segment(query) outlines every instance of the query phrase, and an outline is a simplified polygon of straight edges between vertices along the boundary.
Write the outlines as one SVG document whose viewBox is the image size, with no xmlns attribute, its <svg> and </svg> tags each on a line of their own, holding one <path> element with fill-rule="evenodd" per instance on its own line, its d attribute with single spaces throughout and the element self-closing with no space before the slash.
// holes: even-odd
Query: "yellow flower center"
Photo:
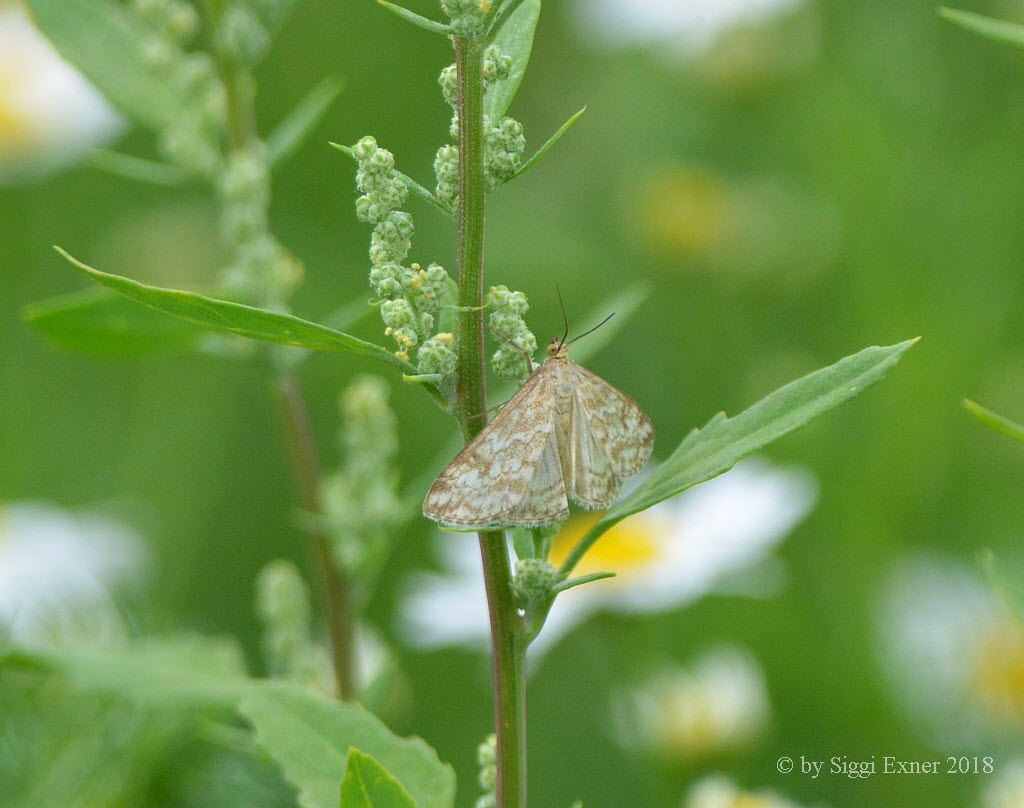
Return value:
<svg viewBox="0 0 1024 808">
<path fill-rule="evenodd" d="M 981 633 L 974 649 L 970 686 L 972 694 L 993 717 L 1004 723 L 1019 727 L 1024 726 L 1024 628 L 1012 618 L 1002 617 Z"/>
<path fill-rule="evenodd" d="M 603 584 L 628 581 L 632 571 L 645 568 L 660 558 L 662 554 L 658 535 L 669 528 L 664 521 L 643 512 L 619 523 L 606 532 L 587 553 L 572 573 L 577 576 L 606 571 L 616 572 L 618 578 L 597 582 Z M 549 560 L 556 566 L 560 565 L 574 546 L 598 520 L 600 513 L 587 513 L 574 516 L 566 523 L 554 539 Z"/>
</svg>

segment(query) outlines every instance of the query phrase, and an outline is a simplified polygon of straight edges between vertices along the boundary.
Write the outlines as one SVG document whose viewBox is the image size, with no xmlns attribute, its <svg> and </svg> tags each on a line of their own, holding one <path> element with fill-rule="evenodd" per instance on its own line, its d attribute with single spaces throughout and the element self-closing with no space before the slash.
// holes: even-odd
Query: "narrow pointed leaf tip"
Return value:
<svg viewBox="0 0 1024 808">
<path fill-rule="evenodd" d="M 73 265 L 93 279 L 127 297 L 176 317 L 214 330 L 265 341 L 323 351 L 348 353 L 373 357 L 397 367 L 407 373 L 415 373 L 415 369 L 382 347 L 349 335 L 297 317 L 183 291 L 154 287 L 94 269 L 80 262 L 61 248 L 55 246 L 56 250 Z"/>
<path fill-rule="evenodd" d="M 805 425 L 818 416 L 844 403 L 883 377 L 919 338 L 915 338 L 892 346 L 871 347 L 782 387 L 733 418 L 719 412 L 703 428 L 691 431 L 669 458 L 631 494 L 610 510 L 599 524 L 607 526 L 726 471 L 741 459 Z"/>
<path fill-rule="evenodd" d="M 267 139 L 266 145 L 269 163 L 273 166 L 277 165 L 290 156 L 299 148 L 326 113 L 343 89 L 344 83 L 338 76 L 331 76 L 326 78 L 312 88 L 297 105 L 278 125 Z"/>
<path fill-rule="evenodd" d="M 1024 26 L 1019 24 L 990 17 L 972 12 L 944 7 L 939 12 L 942 17 L 965 29 L 991 40 L 1019 48 L 1024 48 Z"/>
<path fill-rule="evenodd" d="M 564 123 L 506 182 L 509 182 L 520 176 L 536 164 L 586 111 L 587 107 L 584 106 Z"/>
<path fill-rule="evenodd" d="M 416 808 L 413 798 L 397 779 L 372 757 L 354 748 L 349 748 L 345 775 L 340 788 L 340 808 Z"/>
<path fill-rule="evenodd" d="M 1006 435 L 1024 443 L 1024 426 L 1014 422 L 968 399 L 964 399 L 963 404 L 965 410 L 975 418 L 979 423 L 996 432 Z"/>
<path fill-rule="evenodd" d="M 451 35 L 452 33 L 450 26 L 423 16 L 403 7 L 387 1 L 388 0 L 377 0 L 378 4 L 405 20 L 427 31 L 444 35 Z"/>
</svg>

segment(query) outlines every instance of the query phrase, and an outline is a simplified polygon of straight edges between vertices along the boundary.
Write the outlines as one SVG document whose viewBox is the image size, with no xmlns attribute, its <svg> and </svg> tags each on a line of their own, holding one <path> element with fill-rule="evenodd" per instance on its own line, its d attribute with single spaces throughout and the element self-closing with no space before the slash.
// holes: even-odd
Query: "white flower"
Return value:
<svg viewBox="0 0 1024 808">
<path fill-rule="evenodd" d="M 663 669 L 619 700 L 615 709 L 620 739 L 626 748 L 649 751 L 669 760 L 689 760 L 742 747 L 757 737 L 767 725 L 771 712 L 765 676 L 757 660 L 746 650 L 734 647 L 721 647 L 705 653 L 688 668 L 671 667 Z"/>
<path fill-rule="evenodd" d="M 51 44 L 36 30 L 22 6 L 16 4 L 0 4 L 0 181 L 50 172 L 74 160 L 95 146 L 112 137 L 121 127 L 121 121 L 105 100 L 86 80 L 61 58 Z"/>
<path fill-rule="evenodd" d="M 661 611 L 682 606 L 708 593 L 726 576 L 748 571 L 767 559 L 771 548 L 807 515 L 816 498 L 816 481 L 802 469 L 774 467 L 763 459 L 751 458 L 737 465 L 732 471 L 619 523 L 594 544 L 573 575 L 612 570 L 618 576 L 571 589 L 558 597 L 542 632 L 530 648 L 538 654 L 595 611 L 606 610 L 640 613 Z M 413 578 L 401 606 L 401 631 L 410 645 L 428 648 L 462 644 L 487 646 L 489 630 L 477 543 L 472 537 L 443 533 L 439 538 L 446 574 L 424 574 Z M 555 540 L 550 560 L 557 565 L 598 516 L 592 513 L 572 518 Z"/>
<path fill-rule="evenodd" d="M 893 575 L 881 599 L 879 613 L 879 652 L 885 670 L 901 699 L 919 723 L 949 742 L 978 743 L 981 739 L 1024 727 L 1024 626 L 1006 611 L 996 596 L 973 570 L 952 560 L 923 557 L 911 560 Z"/>
<path fill-rule="evenodd" d="M 65 641 L 100 642 L 123 635 L 124 627 L 111 597 L 111 587 L 137 575 L 142 561 L 141 541 L 123 524 L 103 516 L 65 511 L 41 503 L 18 503 L 0 507 L 0 633 L 21 646 Z"/>
<path fill-rule="evenodd" d="M 1019 808 L 1024 805 L 1024 760 L 1016 759 L 1005 763 L 1000 761 L 992 779 L 984 786 L 982 804 L 983 808 Z"/>
<path fill-rule="evenodd" d="M 575 0 L 575 17 L 586 34 L 601 42 L 622 46 L 652 43 L 663 44 L 683 53 L 698 54 L 712 47 L 723 34 L 736 26 L 761 24 L 799 8 L 805 0 L 629 0 Z"/>
<path fill-rule="evenodd" d="M 797 804 L 771 791 L 748 792 L 741 789 L 725 775 L 716 774 L 703 778 L 692 786 L 683 804 L 683 808 L 800 808 Z"/>
</svg>

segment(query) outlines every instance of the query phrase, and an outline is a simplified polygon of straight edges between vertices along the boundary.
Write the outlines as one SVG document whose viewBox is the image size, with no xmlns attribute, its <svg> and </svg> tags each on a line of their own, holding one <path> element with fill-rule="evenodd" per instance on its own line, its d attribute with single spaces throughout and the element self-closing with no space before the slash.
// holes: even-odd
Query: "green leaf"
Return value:
<svg viewBox="0 0 1024 808">
<path fill-rule="evenodd" d="M 495 125 L 502 119 L 512 102 L 524 77 L 531 54 L 533 41 L 541 10 L 541 0 L 512 0 L 497 16 L 491 39 L 504 53 L 512 57 L 512 64 L 509 77 L 488 86 L 485 94 L 484 111 Z"/>
<path fill-rule="evenodd" d="M 725 472 L 741 459 L 803 426 L 818 416 L 844 403 L 882 378 L 918 339 L 913 339 L 893 346 L 871 347 L 782 387 L 733 418 L 719 412 L 703 429 L 692 430 L 667 460 L 660 466 L 632 493 L 611 508 L 576 546 L 562 566 L 562 572 L 568 574 L 597 538 L 613 525 L 632 514 L 644 510 L 689 488 Z"/>
<path fill-rule="evenodd" d="M 629 323 L 635 313 L 650 295 L 649 287 L 642 283 L 636 283 L 615 292 L 603 301 L 593 310 L 588 313 L 582 330 L 596 326 L 609 317 L 605 323 L 578 342 L 574 343 L 571 350 L 574 362 L 585 364 L 593 357 L 599 354 L 604 347 L 612 343 L 619 334 Z"/>
<path fill-rule="evenodd" d="M 449 35 L 453 32 L 450 26 L 423 16 L 403 7 L 384 0 L 377 0 L 378 4 L 405 20 L 427 31 L 444 35 Z"/>
<path fill-rule="evenodd" d="M 130 179 L 164 187 L 175 187 L 184 183 L 187 179 L 185 172 L 173 165 L 141 158 L 105 149 L 94 149 L 90 156 L 90 163 L 95 167 L 106 172 Z"/>
<path fill-rule="evenodd" d="M 375 358 L 400 368 L 403 372 L 414 373 L 413 367 L 382 347 L 321 325 L 292 316 L 187 292 L 149 286 L 118 276 L 96 270 L 78 261 L 60 248 L 55 248 L 71 263 L 93 279 L 127 297 L 188 322 L 199 324 L 214 330 L 266 341 L 310 349 L 353 354 Z"/>
<path fill-rule="evenodd" d="M 1010 611 L 1020 620 L 1024 620 L 1024 573 L 1018 569 L 1012 570 L 989 549 L 985 549 L 981 552 L 979 560 L 989 582 L 1000 598 Z"/>
<path fill-rule="evenodd" d="M 523 174 L 538 162 L 546 153 L 568 130 L 582 115 L 586 110 L 585 106 L 572 116 L 548 139 L 526 163 L 522 164 L 518 170 L 502 184 L 510 182 Z"/>
<path fill-rule="evenodd" d="M 25 310 L 25 320 L 59 346 L 101 357 L 141 357 L 178 354 L 194 349 L 206 329 L 140 305 L 112 291 L 105 289 L 90 289 L 30 304 Z"/>
<path fill-rule="evenodd" d="M 348 755 L 345 775 L 340 788 L 340 808 L 416 808 L 413 798 L 403 786 L 376 760 L 354 748 L 350 748 Z"/>
<path fill-rule="evenodd" d="M 990 40 L 1020 48 L 1024 48 L 1024 26 L 971 12 L 944 7 L 940 9 L 940 16 L 970 31 Z"/>
<path fill-rule="evenodd" d="M 64 57 L 98 88 L 111 103 L 129 118 L 152 129 L 160 129 L 186 113 L 167 81 L 150 70 L 142 59 L 142 50 L 148 39 L 147 30 L 123 6 L 111 0 L 26 0 L 38 27 Z"/>
<path fill-rule="evenodd" d="M 969 413 L 979 422 L 993 431 L 1006 435 L 1024 443 L 1024 427 L 992 411 L 987 409 L 968 399 L 964 399 L 963 404 L 965 410 Z"/>
<path fill-rule="evenodd" d="M 419 738 L 398 738 L 378 719 L 357 703 L 338 703 L 283 684 L 268 683 L 249 689 L 241 701 L 241 713 L 254 725 L 257 743 L 280 764 L 287 779 L 297 788 L 302 808 L 335 808 L 338 804 L 338 784 L 345 771 L 349 749 L 353 747 L 373 757 L 398 778 L 420 808 L 452 808 L 455 796 L 455 776 L 451 767 L 442 763 L 432 749 Z"/>
<path fill-rule="evenodd" d="M 189 705 L 233 708 L 247 682 L 241 650 L 233 639 L 184 634 L 169 637 L 140 639 L 125 648 L 91 647 L 51 650 L 10 650 L 0 654 L 0 667 L 15 667 L 57 673 L 69 679 L 81 688 L 111 694 L 138 702 L 169 707 Z"/>
<path fill-rule="evenodd" d="M 343 82 L 339 77 L 327 77 L 313 88 L 272 132 L 266 140 L 267 154 L 270 165 L 275 166 L 289 157 L 298 149 L 320 121 L 342 90 Z"/>
</svg>

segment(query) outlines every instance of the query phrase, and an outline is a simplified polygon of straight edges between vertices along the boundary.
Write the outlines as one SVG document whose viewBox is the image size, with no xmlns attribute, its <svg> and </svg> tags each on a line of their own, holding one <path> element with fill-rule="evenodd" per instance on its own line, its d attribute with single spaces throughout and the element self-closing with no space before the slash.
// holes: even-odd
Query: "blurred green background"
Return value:
<svg viewBox="0 0 1024 808">
<path fill-rule="evenodd" d="M 584 103 L 589 110 L 540 166 L 490 199 L 487 280 L 526 291 L 539 339 L 560 331 L 556 279 L 575 323 L 611 291 L 643 279 L 654 292 L 641 311 L 589 367 L 641 401 L 658 429 L 657 457 L 721 408 L 733 414 L 783 383 L 869 345 L 924 337 L 882 385 L 771 449 L 770 458 L 809 466 L 821 483 L 820 503 L 779 551 L 790 574 L 783 595 L 766 601 L 710 596 L 689 609 L 654 617 L 599 616 L 558 644 L 530 682 L 530 785 L 536 806 L 676 806 L 689 781 L 706 771 L 725 770 L 747 785 L 774 787 L 801 802 L 838 806 L 977 805 L 982 777 L 807 778 L 775 772 L 777 757 L 891 754 L 917 760 L 990 750 L 948 749 L 907 717 L 879 670 L 875 626 L 880 586 L 895 562 L 917 549 L 945 553 L 970 563 L 981 546 L 1011 555 L 1019 549 L 1024 452 L 968 419 L 959 404 L 965 394 L 1018 420 L 1024 415 L 1024 55 L 975 38 L 939 19 L 933 1 L 819 0 L 764 26 L 734 31 L 698 60 L 680 59 L 649 47 L 610 48 L 583 36 L 568 1 L 546 2 L 529 72 L 513 108 L 534 148 Z M 86 285 L 49 247 L 56 242 L 101 269 L 169 286 L 207 287 L 222 263 L 208 197 L 144 187 L 80 165 L 40 182 L 0 190 L 0 501 L 47 500 L 70 507 L 117 502 L 153 546 L 150 585 L 138 608 L 146 629 L 181 628 L 240 635 L 255 666 L 258 636 L 252 612 L 253 576 L 279 555 L 306 562 L 301 535 L 293 523 L 290 477 L 256 369 L 202 355 L 122 363 L 69 354 L 47 343 L 21 322 L 23 305 Z M 368 294 L 367 228 L 353 217 L 353 164 L 325 141 L 351 143 L 369 132 L 397 155 L 400 167 L 426 184 L 449 121 L 435 78 L 451 58 L 447 43 L 393 19 L 372 2 L 300 3 L 259 74 L 258 115 L 266 132 L 325 74 L 343 76 L 346 89 L 315 135 L 275 178 L 272 218 L 276 234 L 308 267 L 294 309 L 313 320 Z M 664 766 L 627 753 L 613 739 L 606 708 L 615 691 L 655 656 L 684 662 L 717 640 L 749 646 L 765 667 L 775 717 L 767 737 L 750 750 L 685 766 Z M 480 654 L 400 652 L 408 693 L 389 721 L 396 731 L 424 736 L 459 772 L 461 806 L 475 798 L 475 746 L 491 726 L 488 668 Z M 419 391 L 391 378 L 406 481 L 417 476 L 449 440 L 454 426 Z M 302 367 L 317 436 L 327 461 L 336 459 L 336 394 L 351 377 L 376 367 L 323 354 Z M 433 566 L 430 525 L 418 519 L 404 537 L 370 609 L 370 620 L 392 636 L 396 593 L 406 571 Z M 417 227 L 413 258 L 454 266 L 450 224 L 412 200 Z M 1024 20 L 1024 6 L 976 1 L 974 10 Z M 137 132 L 124 136 L 120 149 L 151 155 L 149 137 Z M 354 333 L 381 341 L 377 319 L 366 318 Z M 409 5 L 433 14 L 432 2 Z"/>
</svg>

